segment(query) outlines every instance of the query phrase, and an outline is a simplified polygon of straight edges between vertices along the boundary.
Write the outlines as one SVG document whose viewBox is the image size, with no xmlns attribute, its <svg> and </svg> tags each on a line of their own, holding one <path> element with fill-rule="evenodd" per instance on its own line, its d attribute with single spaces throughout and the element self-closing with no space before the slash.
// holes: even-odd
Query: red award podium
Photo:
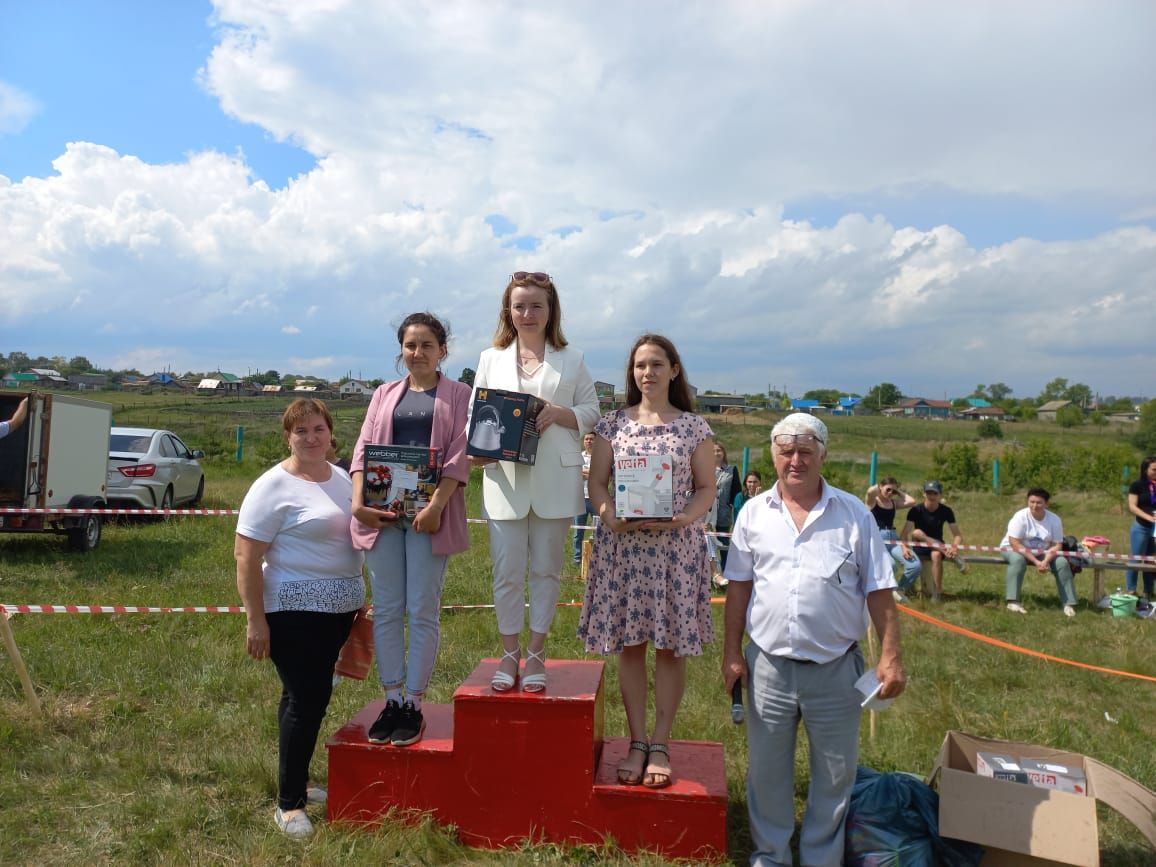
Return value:
<svg viewBox="0 0 1156 867">
<path fill-rule="evenodd" d="M 715 859 L 725 854 L 727 797 L 723 745 L 714 742 L 670 741 L 674 783 L 664 790 L 620 785 L 615 770 L 626 754 L 629 739 L 603 737 L 603 663 L 599 661 L 548 660 L 548 687 L 544 693 L 494 692 L 489 685 L 498 660 L 484 659 L 454 693 L 452 705 L 424 704 L 423 712 L 427 725 L 423 740 L 409 747 L 369 744 L 366 732 L 383 707 L 383 698 L 369 703 L 329 740 L 329 820 L 373 824 L 395 807 L 402 816 L 429 813 L 436 822 L 455 825 L 464 843 L 492 849 L 520 845 L 523 841 L 600 844 L 609 836 L 626 851 L 655 851 L 671 857 Z"/>
</svg>

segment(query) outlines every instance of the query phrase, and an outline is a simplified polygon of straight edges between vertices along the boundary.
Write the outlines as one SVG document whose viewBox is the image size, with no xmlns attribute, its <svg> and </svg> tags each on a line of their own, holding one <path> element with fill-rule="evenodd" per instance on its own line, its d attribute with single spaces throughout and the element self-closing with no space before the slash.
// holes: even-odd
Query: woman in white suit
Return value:
<svg viewBox="0 0 1156 867">
<path fill-rule="evenodd" d="M 561 311 L 556 287 L 547 273 L 515 272 L 504 292 L 492 348 L 483 351 L 475 375 L 474 388 L 488 387 L 534 394 L 547 402 L 537 419 L 540 438 L 534 466 L 471 456 L 471 462 L 485 467 L 482 498 L 489 529 L 495 606 L 503 654 L 491 684 L 495 691 L 509 691 L 518 683 L 524 615 L 524 590 L 528 567 L 530 599 L 530 631 L 525 668 L 521 674 L 522 690 L 535 693 L 546 689 L 545 645 L 558 602 L 564 550 L 572 517 L 584 508 L 581 437 L 594 426 L 600 415 L 596 392 L 581 351 L 568 347 L 561 328 Z"/>
</svg>

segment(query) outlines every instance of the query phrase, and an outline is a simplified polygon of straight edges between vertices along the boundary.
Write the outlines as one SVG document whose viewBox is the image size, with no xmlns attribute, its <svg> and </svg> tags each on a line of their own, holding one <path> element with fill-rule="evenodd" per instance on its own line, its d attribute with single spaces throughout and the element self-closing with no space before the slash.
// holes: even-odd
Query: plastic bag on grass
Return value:
<svg viewBox="0 0 1156 867">
<path fill-rule="evenodd" d="M 900 773 L 883 773 L 862 766 L 858 769 L 846 820 L 845 855 L 844 863 L 849 867 L 962 867 L 977 867 L 983 855 L 983 848 L 975 844 L 940 837 L 938 831 L 938 794 L 916 776 Z"/>
</svg>

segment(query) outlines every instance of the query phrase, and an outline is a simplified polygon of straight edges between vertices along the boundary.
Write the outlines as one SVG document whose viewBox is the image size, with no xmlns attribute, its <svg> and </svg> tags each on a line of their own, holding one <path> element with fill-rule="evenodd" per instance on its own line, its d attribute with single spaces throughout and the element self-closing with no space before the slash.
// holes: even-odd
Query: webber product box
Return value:
<svg viewBox="0 0 1156 867">
<path fill-rule="evenodd" d="M 979 752 L 976 756 L 976 773 L 982 776 L 1025 784 L 1029 782 L 1028 774 L 1014 757 L 997 753 L 985 752 Z"/>
<path fill-rule="evenodd" d="M 533 465 L 536 459 L 539 436 L 535 421 L 545 404 L 544 400 L 528 394 L 491 388 L 482 387 L 475 390 L 467 442 L 466 454 Z"/>
<path fill-rule="evenodd" d="M 614 469 L 615 517 L 630 519 L 660 519 L 673 517 L 673 457 L 666 454 L 616 457 Z"/>
<path fill-rule="evenodd" d="M 363 502 L 367 506 L 401 514 L 411 518 L 428 505 L 440 479 L 441 454 L 438 448 L 374 444 L 366 444 L 364 450 Z"/>
<path fill-rule="evenodd" d="M 1156 794 L 1121 772 L 1094 759 L 1033 744 L 984 738 L 950 730 L 945 737 L 928 782 L 939 789 L 939 831 L 942 836 L 975 842 L 986 848 L 983 867 L 1038 867 L 1057 864 L 1097 867 L 1100 863 L 1096 802 L 1101 802 L 1129 820 L 1156 848 Z M 1029 760 L 1064 766 L 1084 774 L 1088 792 L 1082 794 L 1000 780 L 977 774 L 980 752 L 1018 757 L 1021 768 Z"/>
</svg>

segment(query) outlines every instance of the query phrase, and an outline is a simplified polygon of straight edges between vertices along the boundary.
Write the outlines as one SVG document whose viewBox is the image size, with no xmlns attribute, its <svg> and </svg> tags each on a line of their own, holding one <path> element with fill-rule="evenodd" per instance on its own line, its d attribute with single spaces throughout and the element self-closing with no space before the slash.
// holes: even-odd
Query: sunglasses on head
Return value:
<svg viewBox="0 0 1156 867">
<path fill-rule="evenodd" d="M 807 433 L 799 434 L 779 433 L 772 438 L 775 445 L 781 446 L 822 444 L 823 440 L 815 435 Z"/>
<path fill-rule="evenodd" d="M 535 272 L 517 271 L 512 274 L 511 278 L 514 282 L 521 283 L 526 282 L 534 284 L 544 288 L 553 284 L 549 274 L 542 272 Z"/>
</svg>

